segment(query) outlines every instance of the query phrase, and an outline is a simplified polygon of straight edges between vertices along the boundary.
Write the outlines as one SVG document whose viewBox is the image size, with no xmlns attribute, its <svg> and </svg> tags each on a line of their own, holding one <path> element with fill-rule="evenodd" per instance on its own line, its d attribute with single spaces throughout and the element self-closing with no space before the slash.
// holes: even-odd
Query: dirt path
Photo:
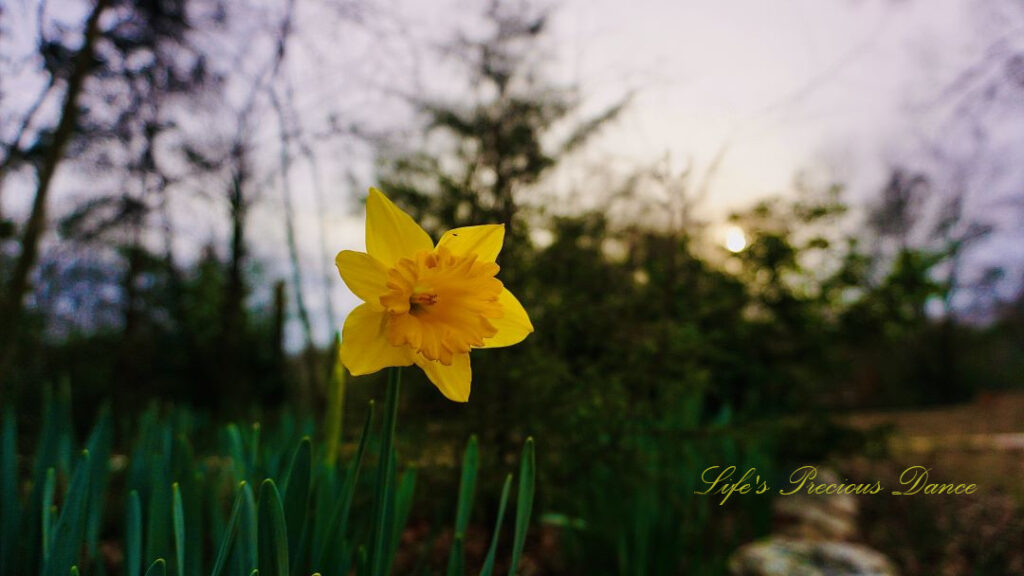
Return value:
<svg viewBox="0 0 1024 576">
<path fill-rule="evenodd" d="M 869 544 L 883 551 L 897 562 L 904 576 L 939 576 L 967 574 L 995 575 L 1024 574 L 1024 393 L 987 394 L 970 404 L 930 409 L 860 414 L 849 417 L 846 422 L 863 429 L 891 426 L 893 434 L 889 437 L 888 458 L 883 460 L 858 458 L 844 464 L 845 472 L 858 477 L 879 477 L 890 483 L 908 466 L 926 466 L 937 482 L 977 482 L 978 492 L 971 496 L 939 496 L 900 498 L 891 496 L 862 499 L 861 527 Z"/>
<path fill-rule="evenodd" d="M 973 403 L 937 408 L 901 411 L 865 413 L 851 416 L 848 421 L 858 427 L 868 428 L 883 425 L 892 425 L 901 434 L 911 436 L 943 437 L 948 436 L 1024 434 L 1024 391 L 1015 393 L 984 394 Z"/>
<path fill-rule="evenodd" d="M 893 461 L 907 465 L 927 464 L 935 467 L 939 474 L 956 476 L 956 481 L 973 481 L 993 489 L 1005 490 L 1024 499 L 1024 393 L 985 394 L 973 403 L 941 408 L 907 411 L 866 413 L 849 417 L 848 422 L 858 428 L 867 429 L 890 425 L 893 430 L 889 446 Z"/>
</svg>

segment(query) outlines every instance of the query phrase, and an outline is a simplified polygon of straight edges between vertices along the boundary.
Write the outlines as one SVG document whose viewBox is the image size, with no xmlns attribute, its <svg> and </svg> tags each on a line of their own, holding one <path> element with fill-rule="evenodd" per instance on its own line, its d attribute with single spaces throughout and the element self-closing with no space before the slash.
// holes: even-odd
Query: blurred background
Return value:
<svg viewBox="0 0 1024 576">
<path fill-rule="evenodd" d="M 842 479 L 893 485 L 905 466 L 928 465 L 942 482 L 979 482 L 978 494 L 961 497 L 858 497 L 840 537 L 907 574 L 1024 574 L 1024 12 L 1020 0 L 852 0 L 696 3 L 583 1 L 135 0 L 9 0 L 0 5 L 0 402 L 26 416 L 26 439 L 47 385 L 71 390 L 74 421 L 85 429 L 103 402 L 111 402 L 123 437 L 147 406 L 185 405 L 211 419 L 321 415 L 334 365 L 334 336 L 358 299 L 346 290 L 332 263 L 339 249 L 363 250 L 363 197 L 376 184 L 436 237 L 453 226 L 505 222 L 501 277 L 529 310 L 537 331 L 518 347 L 475 355 L 471 403 L 454 406 L 410 370 L 402 412 L 401 452 L 423 469 L 401 573 L 429 570 L 433 528 L 452 511 L 454 491 L 428 488 L 452 483 L 465 438 L 478 433 L 485 457 L 483 491 L 494 494 L 527 435 L 538 438 L 537 526 L 528 545 L 529 574 L 757 574 L 758 555 L 743 544 L 800 526 L 808 543 L 836 535 L 768 496 L 735 496 L 726 504 L 694 494 L 708 465 L 753 467 L 780 486 L 798 464 L 816 463 Z M 368 399 L 383 397 L 382 377 L 350 379 L 344 429 L 358 429 Z M 477 507 L 483 533 L 497 501 Z M 484 534 L 466 550 L 483 556 Z"/>
</svg>

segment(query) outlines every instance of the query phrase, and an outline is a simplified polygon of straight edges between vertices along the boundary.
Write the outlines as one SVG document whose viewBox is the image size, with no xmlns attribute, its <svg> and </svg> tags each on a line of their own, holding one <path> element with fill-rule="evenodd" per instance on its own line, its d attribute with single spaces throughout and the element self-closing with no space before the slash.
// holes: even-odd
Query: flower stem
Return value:
<svg viewBox="0 0 1024 576">
<path fill-rule="evenodd" d="M 394 443 L 401 375 L 400 368 L 394 366 L 388 370 L 386 403 L 387 404 L 380 441 L 380 448 L 376 486 L 377 492 L 375 507 L 375 513 L 372 572 L 373 576 L 385 576 L 390 570 L 387 544 L 391 523 L 387 520 L 392 508 L 390 504 L 392 498 L 395 472 Z"/>
<path fill-rule="evenodd" d="M 334 351 L 336 356 L 331 379 L 329 383 L 328 400 L 326 419 L 326 446 L 325 463 L 333 469 L 336 465 L 343 424 L 343 420 L 346 380 L 346 372 L 340 358 L 340 336 L 336 336 Z"/>
</svg>

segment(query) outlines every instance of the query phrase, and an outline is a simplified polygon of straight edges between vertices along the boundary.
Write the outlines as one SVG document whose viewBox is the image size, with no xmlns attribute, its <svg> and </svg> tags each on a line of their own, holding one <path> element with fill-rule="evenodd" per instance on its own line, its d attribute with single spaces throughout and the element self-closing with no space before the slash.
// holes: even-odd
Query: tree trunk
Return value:
<svg viewBox="0 0 1024 576">
<path fill-rule="evenodd" d="M 232 151 L 233 172 L 229 194 L 229 200 L 232 234 L 227 274 L 222 302 L 221 317 L 221 331 L 219 339 L 221 373 L 219 379 L 220 385 L 227 387 L 224 391 L 224 399 L 236 398 L 237 387 L 245 380 L 240 372 L 240 337 L 244 332 L 244 311 L 245 289 L 243 267 L 246 256 L 245 239 L 245 229 L 248 205 L 245 198 L 245 187 L 248 174 L 244 146 L 240 143 L 236 143 Z"/>
<path fill-rule="evenodd" d="M 285 366 L 284 329 L 286 314 L 286 285 L 284 280 L 278 280 L 274 286 L 274 300 L 272 327 L 272 351 L 273 365 L 278 372 L 278 376 L 283 378 L 285 374 Z"/>
<path fill-rule="evenodd" d="M 78 101 L 91 66 L 97 40 L 100 35 L 99 19 L 107 4 L 107 0 L 98 0 L 86 23 L 83 43 L 74 60 L 74 66 L 68 79 L 67 88 L 62 106 L 60 119 L 54 132 L 52 141 L 38 170 L 38 183 L 30 215 L 24 228 L 21 240 L 21 251 L 0 306 L 0 323 L 5 327 L 0 333 L 0 381 L 7 379 L 14 356 L 12 348 L 23 311 L 25 295 L 28 289 L 29 278 L 38 258 L 39 244 L 46 227 L 46 209 L 52 180 L 63 157 L 67 145 L 76 130 L 79 112 Z"/>
<path fill-rule="evenodd" d="M 308 408 L 313 394 L 321 388 L 321 368 L 316 356 L 316 348 L 310 318 L 303 293 L 303 281 L 294 221 L 294 210 L 290 180 L 291 158 L 290 154 L 291 140 L 287 129 L 285 113 L 282 105 L 275 93 L 271 91 L 271 100 L 278 118 L 280 145 L 279 153 L 282 200 L 284 209 L 282 214 L 284 220 L 286 240 L 291 268 L 291 281 L 298 315 L 306 341 L 303 355 L 307 376 L 301 382 L 299 404 Z"/>
<path fill-rule="evenodd" d="M 127 266 L 123 280 L 124 301 L 123 316 L 123 331 L 115 373 L 119 381 L 130 384 L 129 389 L 133 391 L 139 390 L 139 355 L 140 309 L 138 284 L 142 271 L 144 250 L 141 243 L 141 222 L 134 221 L 130 223 L 131 235 L 130 244 L 126 247 L 127 255 Z"/>
</svg>

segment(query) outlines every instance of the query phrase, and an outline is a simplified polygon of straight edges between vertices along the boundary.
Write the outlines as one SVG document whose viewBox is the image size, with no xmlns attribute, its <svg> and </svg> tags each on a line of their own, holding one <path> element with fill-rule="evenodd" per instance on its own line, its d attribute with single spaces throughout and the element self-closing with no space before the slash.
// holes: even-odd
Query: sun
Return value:
<svg viewBox="0 0 1024 576">
<path fill-rule="evenodd" d="M 747 240 L 744 231 L 739 227 L 735 225 L 731 225 L 726 228 L 724 242 L 726 249 L 733 253 L 740 253 L 747 245 Z"/>
</svg>

